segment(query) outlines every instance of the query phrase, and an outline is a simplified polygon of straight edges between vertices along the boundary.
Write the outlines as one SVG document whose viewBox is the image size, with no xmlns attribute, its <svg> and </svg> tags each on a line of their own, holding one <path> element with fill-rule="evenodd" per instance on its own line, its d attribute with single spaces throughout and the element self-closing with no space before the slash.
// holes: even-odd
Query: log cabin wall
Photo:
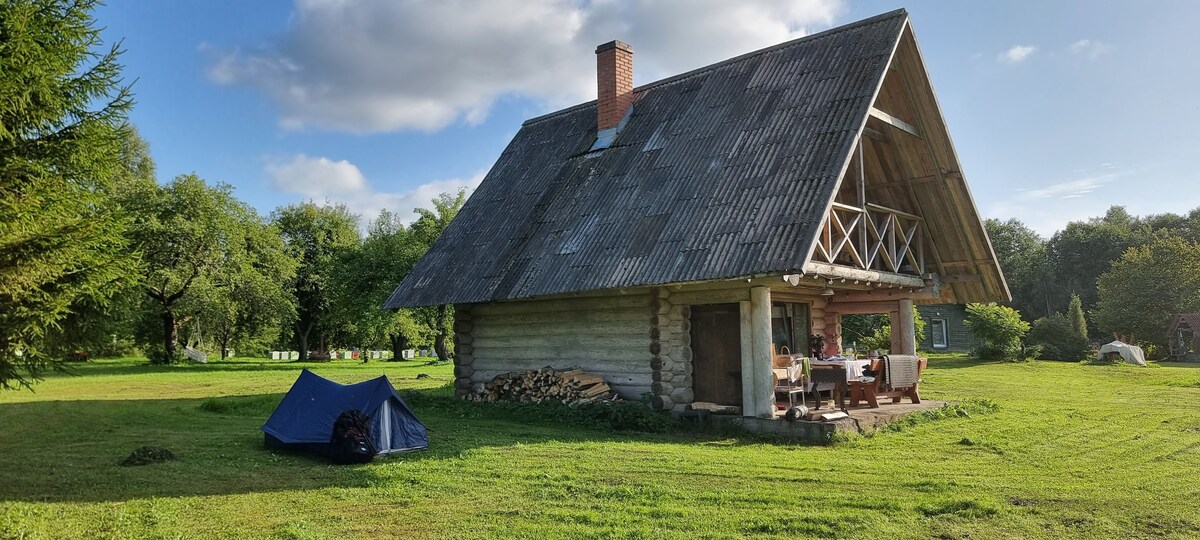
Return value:
<svg viewBox="0 0 1200 540">
<path fill-rule="evenodd" d="M 560 369 L 576 367 L 600 376 L 625 399 L 641 399 L 645 393 L 651 394 L 654 407 L 661 410 L 682 410 L 695 400 L 690 309 L 695 305 L 749 302 L 750 286 L 743 282 L 712 282 L 586 297 L 545 299 L 456 306 L 455 333 L 456 346 L 455 369 L 455 392 L 460 398 L 481 390 L 483 384 L 502 373 L 550 367 Z M 811 333 L 836 333 L 837 319 L 828 327 L 825 297 L 781 287 L 772 291 L 773 301 L 808 303 Z"/>
<path fill-rule="evenodd" d="M 482 385 L 502 373 L 550 367 L 560 370 L 575 367 L 600 376 L 625 399 L 640 399 L 644 393 L 651 392 L 654 379 L 652 364 L 652 336 L 664 334 L 651 317 L 654 298 L 648 291 L 634 294 L 519 301 L 472 305 L 458 310 L 456 322 L 456 338 L 459 353 L 455 360 L 456 394 L 463 396 L 482 389 Z"/>
<path fill-rule="evenodd" d="M 651 357 L 653 405 L 659 410 L 670 410 L 678 406 L 681 408 L 694 400 L 691 341 L 690 336 L 690 306 L 679 302 L 679 297 L 673 300 L 671 292 L 664 287 L 656 291 L 651 307 Z"/>
</svg>

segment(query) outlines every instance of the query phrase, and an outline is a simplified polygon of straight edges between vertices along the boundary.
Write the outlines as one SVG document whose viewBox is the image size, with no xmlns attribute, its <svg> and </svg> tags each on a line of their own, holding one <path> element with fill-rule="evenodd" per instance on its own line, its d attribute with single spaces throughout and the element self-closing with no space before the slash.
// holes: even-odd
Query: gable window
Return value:
<svg viewBox="0 0 1200 540">
<path fill-rule="evenodd" d="M 800 303 L 783 303 L 775 302 L 772 307 L 772 341 L 777 355 L 785 352 L 784 346 L 789 354 L 808 356 L 809 317 L 808 312 L 808 305 Z"/>
<path fill-rule="evenodd" d="M 948 347 L 947 323 L 946 319 L 930 319 L 930 334 L 933 348 L 938 349 L 943 349 Z"/>
</svg>

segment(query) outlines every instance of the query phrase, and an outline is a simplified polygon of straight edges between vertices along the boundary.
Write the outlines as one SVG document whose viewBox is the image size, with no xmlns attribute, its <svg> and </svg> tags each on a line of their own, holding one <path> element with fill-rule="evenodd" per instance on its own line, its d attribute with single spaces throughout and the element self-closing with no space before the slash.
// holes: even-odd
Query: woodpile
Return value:
<svg viewBox="0 0 1200 540">
<path fill-rule="evenodd" d="M 558 402 L 572 406 L 584 404 L 619 401 L 619 397 L 599 375 L 588 374 L 579 369 L 557 370 L 548 367 L 540 369 L 501 374 L 485 384 L 482 392 L 471 397 L 476 401 L 500 401 L 540 403 L 547 402 Z"/>
</svg>

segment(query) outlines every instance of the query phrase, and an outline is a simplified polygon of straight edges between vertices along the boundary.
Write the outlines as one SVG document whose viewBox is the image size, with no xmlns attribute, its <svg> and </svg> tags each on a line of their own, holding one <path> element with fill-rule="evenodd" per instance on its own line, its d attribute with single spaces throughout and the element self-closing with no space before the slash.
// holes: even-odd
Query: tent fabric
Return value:
<svg viewBox="0 0 1200 540">
<path fill-rule="evenodd" d="M 358 409 L 370 418 L 372 430 L 371 436 L 380 454 L 399 453 L 425 449 L 428 445 L 428 432 L 385 376 L 354 384 L 344 385 L 328 380 L 305 369 L 262 428 L 268 446 L 321 452 L 329 445 L 335 419 L 345 410 Z"/>
<path fill-rule="evenodd" d="M 1143 351 L 1139 346 L 1126 344 L 1120 341 L 1116 341 L 1103 345 L 1099 350 L 1097 360 L 1103 359 L 1106 354 L 1113 352 L 1119 353 L 1125 362 L 1132 363 L 1141 366 L 1145 366 L 1146 362 Z"/>
</svg>

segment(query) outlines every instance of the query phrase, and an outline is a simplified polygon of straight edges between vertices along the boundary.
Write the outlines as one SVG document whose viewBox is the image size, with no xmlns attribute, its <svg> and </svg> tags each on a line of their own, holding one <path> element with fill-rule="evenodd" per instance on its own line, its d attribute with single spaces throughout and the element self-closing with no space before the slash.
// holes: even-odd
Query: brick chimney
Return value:
<svg viewBox="0 0 1200 540">
<path fill-rule="evenodd" d="M 598 131 L 617 128 L 621 121 L 633 102 L 633 93 L 632 62 L 633 50 L 631 46 L 623 42 L 615 40 L 598 46 L 596 50 L 597 60 L 598 94 L 597 112 L 598 116 Z"/>
</svg>

